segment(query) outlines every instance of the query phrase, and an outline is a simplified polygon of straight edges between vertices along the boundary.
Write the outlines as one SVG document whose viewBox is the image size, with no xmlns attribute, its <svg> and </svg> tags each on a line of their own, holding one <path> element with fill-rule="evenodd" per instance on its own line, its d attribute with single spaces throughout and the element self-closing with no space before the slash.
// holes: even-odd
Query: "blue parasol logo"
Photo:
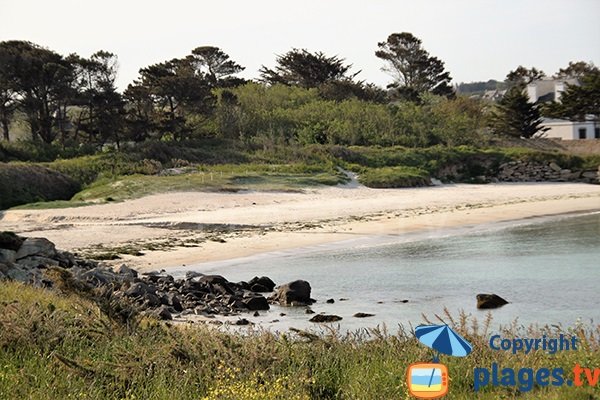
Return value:
<svg viewBox="0 0 600 400">
<path fill-rule="evenodd" d="M 449 383 L 448 370 L 446 366 L 439 363 L 439 353 L 462 358 L 472 352 L 472 345 L 454 330 L 447 325 L 422 325 L 415 328 L 415 335 L 420 342 L 436 351 L 433 358 L 433 363 L 415 363 L 410 365 L 407 372 L 407 381 L 410 394 L 420 399 L 435 399 L 447 395 Z"/>
<path fill-rule="evenodd" d="M 463 357 L 472 352 L 472 345 L 455 331 L 447 325 L 422 325 L 415 328 L 415 334 L 418 340 L 422 343 L 436 351 L 450 356 Z M 437 362 L 438 355 L 434 355 L 434 361 Z"/>
</svg>

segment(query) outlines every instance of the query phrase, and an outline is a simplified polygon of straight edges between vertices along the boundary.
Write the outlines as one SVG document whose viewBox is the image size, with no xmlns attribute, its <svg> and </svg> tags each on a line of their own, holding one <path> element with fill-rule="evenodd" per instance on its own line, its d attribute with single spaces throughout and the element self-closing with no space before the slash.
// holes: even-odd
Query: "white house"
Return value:
<svg viewBox="0 0 600 400">
<path fill-rule="evenodd" d="M 600 124 L 594 120 L 590 120 L 581 122 L 558 119 L 551 119 L 543 118 L 542 126 L 550 129 L 545 132 L 544 137 L 551 138 L 556 138 L 564 140 L 593 139 L 600 139 Z"/>
<path fill-rule="evenodd" d="M 552 119 L 544 118 L 542 124 L 544 128 L 549 128 L 545 133 L 544 137 L 566 140 L 593 139 L 600 139 L 600 125 L 597 118 L 590 116 L 584 121 L 574 121 L 559 119 Z M 531 102 L 539 102 L 560 101 L 563 92 L 566 90 L 568 85 L 578 85 L 579 81 L 575 79 L 556 80 L 550 79 L 542 79 L 530 83 L 527 87 L 527 94 Z"/>
<path fill-rule="evenodd" d="M 552 79 L 547 79 L 537 80 L 527 85 L 527 94 L 531 102 L 536 102 L 559 101 L 563 92 L 567 89 L 567 85 L 579 85 L 579 81 L 573 78 L 573 79 L 556 80 Z"/>
</svg>

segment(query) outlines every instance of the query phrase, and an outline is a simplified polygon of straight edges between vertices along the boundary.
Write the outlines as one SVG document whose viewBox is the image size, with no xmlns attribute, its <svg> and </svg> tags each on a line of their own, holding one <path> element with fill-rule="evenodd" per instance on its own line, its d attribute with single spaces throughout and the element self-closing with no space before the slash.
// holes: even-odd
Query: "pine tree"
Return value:
<svg viewBox="0 0 600 400">
<path fill-rule="evenodd" d="M 544 133 L 548 128 L 541 127 L 542 121 L 538 105 L 529 102 L 528 96 L 525 94 L 522 86 L 516 86 L 511 88 L 497 105 L 497 111 L 493 120 L 493 130 L 498 134 L 502 134 L 516 137 L 531 138 Z"/>
</svg>

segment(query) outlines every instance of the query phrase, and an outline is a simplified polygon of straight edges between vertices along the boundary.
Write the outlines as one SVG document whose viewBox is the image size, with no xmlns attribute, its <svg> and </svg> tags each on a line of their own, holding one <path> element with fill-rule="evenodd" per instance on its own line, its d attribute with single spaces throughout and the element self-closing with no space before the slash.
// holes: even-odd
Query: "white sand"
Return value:
<svg viewBox="0 0 600 400">
<path fill-rule="evenodd" d="M 27 236 L 43 236 L 56 243 L 58 248 L 73 251 L 89 249 L 99 245 L 108 247 L 131 244 L 143 247 L 153 243 L 168 242 L 170 250 L 149 251 L 141 248 L 145 255 L 140 257 L 124 256 L 122 262 L 141 270 L 145 270 L 248 256 L 264 252 L 302 247 L 376 234 L 399 234 L 421 230 L 428 230 L 574 212 L 600 210 L 600 186 L 568 183 L 537 183 L 529 184 L 448 185 L 439 187 L 406 189 L 370 189 L 363 187 L 338 187 L 306 190 L 302 193 L 261 192 L 221 193 L 190 192 L 161 194 L 124 202 L 56 210 L 7 210 L 0 218 L 0 230 L 12 230 Z M 196 224 L 225 224 L 212 233 L 203 232 Z M 201 241 L 197 247 L 171 247 L 175 238 L 189 245 Z M 206 240 L 207 236 L 222 238 L 226 243 Z"/>
</svg>

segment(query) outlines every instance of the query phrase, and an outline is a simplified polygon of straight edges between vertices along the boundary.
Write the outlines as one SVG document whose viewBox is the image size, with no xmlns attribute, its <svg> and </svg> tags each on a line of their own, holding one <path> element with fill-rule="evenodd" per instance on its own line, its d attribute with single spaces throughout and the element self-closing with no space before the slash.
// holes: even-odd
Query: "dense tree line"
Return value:
<svg viewBox="0 0 600 400">
<path fill-rule="evenodd" d="M 257 82 L 249 82 L 236 75 L 245 69 L 221 49 L 210 46 L 197 47 L 186 56 L 140 68 L 138 78 L 120 94 L 115 85 L 118 68 L 118 56 L 106 51 L 99 51 L 87 58 L 74 54 L 65 56 L 27 41 L 0 41 L 0 122 L 3 140 L 11 140 L 11 123 L 18 118 L 27 123 L 32 140 L 69 146 L 85 143 L 99 147 L 109 142 L 119 147 L 123 142 L 139 142 L 147 140 L 182 140 L 198 137 L 223 137 L 240 141 L 383 145 L 427 146 L 437 144 L 451 145 L 474 142 L 483 127 L 492 126 L 496 132 L 531 138 L 540 131 L 540 105 L 529 103 L 524 92 L 525 84 L 545 76 L 542 71 L 520 67 L 508 73 L 505 85 L 510 88 L 505 98 L 490 113 L 490 105 L 479 100 L 457 97 L 443 62 L 423 49 L 421 40 L 409 33 L 393 33 L 385 41 L 378 43 L 375 55 L 385 63 L 383 69 L 394 78 L 386 90 L 362 81 L 343 58 L 303 49 L 293 49 L 277 57 L 275 67 L 262 66 Z M 598 114 L 598 69 L 590 64 L 579 62 L 560 70 L 557 77 L 576 77 L 582 85 L 568 87 L 561 102 L 542 109 L 549 115 L 575 119 L 590 114 Z"/>
</svg>

